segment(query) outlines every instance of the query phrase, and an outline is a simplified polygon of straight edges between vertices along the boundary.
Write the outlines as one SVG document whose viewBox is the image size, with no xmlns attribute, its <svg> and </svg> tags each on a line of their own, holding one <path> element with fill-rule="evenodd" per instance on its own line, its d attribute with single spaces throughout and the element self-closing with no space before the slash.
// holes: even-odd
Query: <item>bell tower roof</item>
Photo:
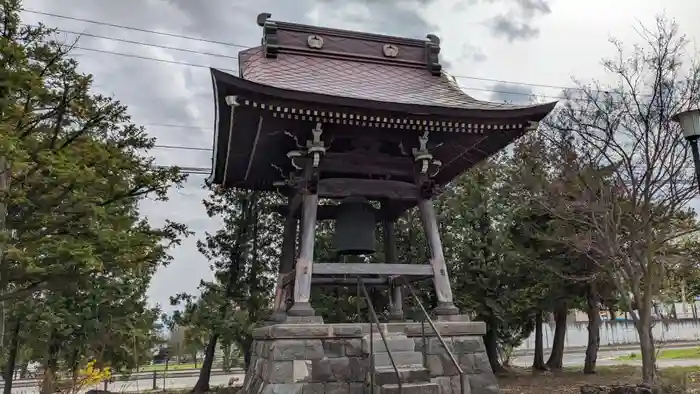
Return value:
<svg viewBox="0 0 700 394">
<path fill-rule="evenodd" d="M 359 176 L 379 167 L 390 168 L 413 165 L 412 148 L 418 148 L 418 135 L 428 134 L 433 154 L 444 165 L 434 180 L 442 185 L 504 147 L 533 127 L 553 109 L 556 103 L 528 105 L 512 105 L 478 100 L 464 93 L 452 78 L 445 73 L 439 62 L 440 40 L 431 34 L 424 40 L 389 36 L 297 24 L 271 20 L 269 14 L 261 14 L 257 20 L 263 31 L 262 45 L 239 52 L 239 77 L 213 68 L 212 77 L 215 92 L 217 124 L 215 134 L 213 169 L 209 182 L 226 186 L 268 190 L 274 189 L 291 169 L 287 155 L 310 137 L 310 131 L 319 123 L 324 130 L 324 138 L 332 140 L 330 153 L 352 151 L 353 140 L 373 139 L 381 153 L 367 160 L 345 163 Z M 390 179 L 402 179 L 400 175 L 393 174 Z M 386 177 L 386 173 L 374 175 Z"/>
</svg>

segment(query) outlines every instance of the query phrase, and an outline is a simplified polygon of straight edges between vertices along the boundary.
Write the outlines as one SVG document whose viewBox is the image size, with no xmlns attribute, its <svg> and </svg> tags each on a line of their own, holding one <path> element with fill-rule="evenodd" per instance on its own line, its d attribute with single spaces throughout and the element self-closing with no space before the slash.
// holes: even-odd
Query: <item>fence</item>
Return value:
<svg viewBox="0 0 700 394">
<path fill-rule="evenodd" d="M 134 373 L 129 375 L 115 375 L 111 381 L 84 388 L 84 390 L 94 389 L 97 390 L 105 390 L 115 392 L 142 391 L 187 388 L 194 387 L 199 375 L 199 370 L 190 370 L 184 371 L 180 371 L 158 371 Z M 241 384 L 243 380 L 244 369 L 236 368 L 229 371 L 225 371 L 220 369 L 212 370 L 210 381 L 210 386 L 227 386 L 231 383 L 235 385 Z M 41 382 L 40 376 L 36 379 L 21 379 L 13 382 L 13 393 L 38 393 Z M 0 388 L 5 386 L 0 380 Z"/>
<path fill-rule="evenodd" d="M 700 341 L 700 319 L 679 319 L 655 322 L 652 332 L 655 340 L 661 342 L 683 342 Z M 608 346 L 632 344 L 639 344 L 639 338 L 632 321 L 616 321 L 602 321 L 600 342 L 600 346 Z M 586 347 L 588 338 L 587 322 L 572 322 L 567 325 L 567 330 L 565 342 L 565 347 Z M 543 328 L 544 344 L 546 348 L 551 347 L 554 330 L 554 324 L 544 323 Z M 534 333 L 516 350 L 534 350 L 535 337 Z"/>
</svg>

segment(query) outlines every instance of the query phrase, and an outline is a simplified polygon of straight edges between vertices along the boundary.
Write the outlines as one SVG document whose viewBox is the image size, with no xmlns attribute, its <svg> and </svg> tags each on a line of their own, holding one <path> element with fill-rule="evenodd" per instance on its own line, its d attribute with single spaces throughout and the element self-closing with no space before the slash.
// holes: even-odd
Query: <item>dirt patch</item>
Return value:
<svg viewBox="0 0 700 394">
<path fill-rule="evenodd" d="M 591 375 L 586 375 L 576 370 L 567 370 L 560 372 L 535 372 L 525 369 L 512 369 L 509 373 L 498 375 L 499 384 L 504 394 L 563 394 L 580 393 L 580 387 L 584 385 L 619 385 L 639 383 L 641 379 L 639 368 L 632 366 L 616 366 L 614 367 L 600 367 L 597 374 Z M 686 393 L 700 393 L 700 374 L 697 367 L 672 368 L 661 371 L 661 381 L 665 384 L 672 385 L 680 388 Z"/>
</svg>

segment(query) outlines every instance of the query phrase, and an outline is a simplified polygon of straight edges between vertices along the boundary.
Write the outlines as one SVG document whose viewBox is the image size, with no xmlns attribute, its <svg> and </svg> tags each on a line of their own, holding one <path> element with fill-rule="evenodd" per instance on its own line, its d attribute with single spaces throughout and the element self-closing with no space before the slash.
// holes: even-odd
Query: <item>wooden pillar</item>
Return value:
<svg viewBox="0 0 700 394">
<path fill-rule="evenodd" d="M 395 220 L 385 218 L 383 221 L 384 243 L 384 247 L 386 263 L 397 263 L 396 237 L 395 230 Z M 403 283 L 401 281 L 392 283 L 390 290 L 390 298 L 391 302 L 389 314 L 389 320 L 394 321 L 401 321 L 404 319 L 403 306 L 403 300 L 402 287 Z"/>
<path fill-rule="evenodd" d="M 314 316 L 314 311 L 310 304 L 311 281 L 314 252 L 315 235 L 318 200 L 318 194 L 304 194 L 302 204 L 302 219 L 300 247 L 299 257 L 296 263 L 295 272 L 294 295 L 294 303 L 287 313 L 291 316 Z"/>
<path fill-rule="evenodd" d="M 432 311 L 437 315 L 451 315 L 458 314 L 458 309 L 454 306 L 453 299 L 449 277 L 444 257 L 443 250 L 439 233 L 436 213 L 431 199 L 422 199 L 419 203 L 419 207 L 421 219 L 430 251 L 430 264 L 432 265 L 434 273 L 434 282 L 438 303 L 437 307 Z"/>
<path fill-rule="evenodd" d="M 280 322 L 284 321 L 286 317 L 287 301 L 292 285 L 291 283 L 284 287 L 284 279 L 288 277 L 294 270 L 294 263 L 296 251 L 296 243 L 298 223 L 293 205 L 293 199 L 289 197 L 288 202 L 289 212 L 285 220 L 278 276 L 275 294 L 274 310 L 270 320 L 276 322 Z"/>
</svg>

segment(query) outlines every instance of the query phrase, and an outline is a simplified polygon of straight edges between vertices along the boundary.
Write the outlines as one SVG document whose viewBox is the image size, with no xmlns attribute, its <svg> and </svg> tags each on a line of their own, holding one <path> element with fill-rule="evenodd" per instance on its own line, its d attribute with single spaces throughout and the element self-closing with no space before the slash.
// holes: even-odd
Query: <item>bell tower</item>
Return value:
<svg viewBox="0 0 700 394">
<path fill-rule="evenodd" d="M 273 21 L 268 13 L 257 16 L 263 33 L 262 45 L 239 52 L 239 76 L 212 69 L 217 118 L 212 173 L 207 182 L 221 186 L 280 192 L 287 196 L 287 203 L 276 208 L 285 220 L 271 325 L 253 330 L 254 348 L 244 387 L 246 393 L 300 392 L 329 393 L 372 392 L 401 393 L 403 385 L 417 386 L 419 391 L 434 394 L 458 394 L 451 389 L 458 386 L 463 394 L 491 394 L 499 392 L 480 337 L 486 332 L 484 323 L 469 321 L 454 305 L 448 262 L 444 256 L 434 203 L 444 185 L 532 129 L 554 108 L 555 103 L 521 106 L 481 101 L 467 96 L 443 70 L 439 62 L 440 40 L 432 34 L 421 40 Z M 367 306 L 354 323 L 326 324 L 311 305 L 311 288 L 316 287 L 354 287 Z M 401 261 L 396 252 L 395 221 L 408 209 L 418 209 L 428 245 L 429 261 Z M 314 252 L 318 221 L 334 220 L 333 248 L 337 257 L 331 261 L 318 261 Z M 366 290 L 370 287 L 390 295 L 390 321 L 381 320 Z M 421 281 L 432 283 L 437 305 L 427 312 L 411 284 Z M 375 254 L 377 226 L 382 228 L 385 260 L 371 263 L 353 257 Z M 410 296 L 422 312 L 421 322 L 408 321 L 403 314 L 403 296 Z M 429 364 L 426 360 L 437 357 L 445 362 Z"/>
</svg>

